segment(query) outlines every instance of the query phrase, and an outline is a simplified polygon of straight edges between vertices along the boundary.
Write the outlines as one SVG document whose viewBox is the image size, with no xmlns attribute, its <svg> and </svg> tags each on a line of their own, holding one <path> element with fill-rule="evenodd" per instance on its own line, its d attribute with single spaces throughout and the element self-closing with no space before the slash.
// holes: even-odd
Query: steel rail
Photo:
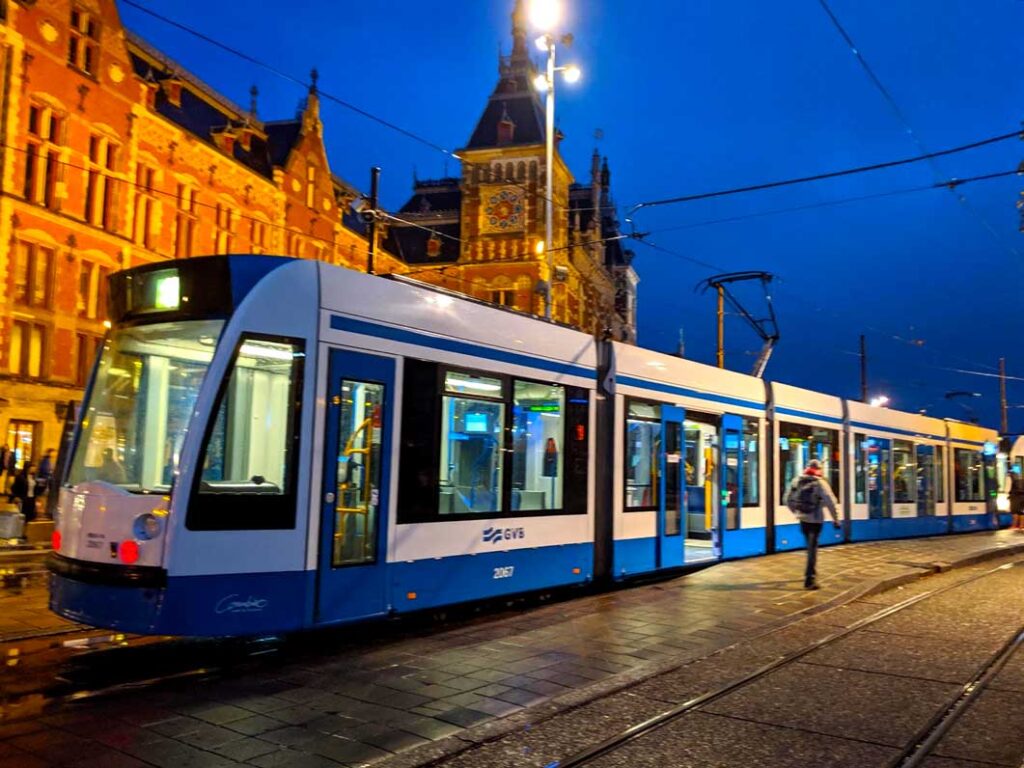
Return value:
<svg viewBox="0 0 1024 768">
<path fill-rule="evenodd" d="M 997 676 L 1024 642 L 1024 626 L 1014 634 L 1008 639 L 998 651 L 991 656 L 970 681 L 964 684 L 958 694 L 927 723 L 904 750 L 901 754 L 888 763 L 886 768 L 919 768 L 934 749 L 979 696 Z"/>
<path fill-rule="evenodd" d="M 927 599 L 961 587 L 1001 571 L 1024 564 L 1024 559 L 1001 565 L 940 588 L 927 591 L 887 607 L 855 622 L 851 625 L 767 664 L 748 674 L 680 704 L 566 758 L 548 763 L 543 768 L 576 768 L 583 766 L 632 742 L 700 707 L 715 701 L 761 678 L 853 633 L 902 611 Z"/>
</svg>

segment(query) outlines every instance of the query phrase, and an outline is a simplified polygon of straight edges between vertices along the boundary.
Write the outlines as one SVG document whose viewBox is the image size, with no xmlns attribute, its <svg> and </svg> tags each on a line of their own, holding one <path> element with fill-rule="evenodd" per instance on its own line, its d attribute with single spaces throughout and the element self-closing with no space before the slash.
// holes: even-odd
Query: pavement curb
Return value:
<svg viewBox="0 0 1024 768">
<path fill-rule="evenodd" d="M 28 548 L 7 549 L 0 548 L 0 564 L 5 564 L 44 559 L 53 551 L 49 548 L 43 549 Z"/>
<path fill-rule="evenodd" d="M 377 764 L 383 768 L 425 768 L 441 761 L 451 759 L 473 748 L 502 738 L 516 731 L 530 727 L 598 700 L 624 691 L 642 682 L 682 668 L 696 661 L 721 654 L 732 648 L 772 634 L 809 618 L 846 604 L 938 574 L 992 560 L 1024 553 L 1024 540 L 1018 543 L 996 546 L 954 560 L 922 563 L 893 576 L 851 588 L 823 603 L 794 612 L 764 631 L 749 636 L 708 653 L 698 653 L 643 665 L 608 679 L 565 694 L 535 707 L 530 707 L 511 715 L 468 728 L 458 733 L 386 759 Z"/>
</svg>

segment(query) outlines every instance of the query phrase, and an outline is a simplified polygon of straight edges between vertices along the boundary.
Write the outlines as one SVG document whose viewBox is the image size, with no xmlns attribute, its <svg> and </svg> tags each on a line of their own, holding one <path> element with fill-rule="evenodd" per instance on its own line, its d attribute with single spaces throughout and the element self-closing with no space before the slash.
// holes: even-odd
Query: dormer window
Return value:
<svg viewBox="0 0 1024 768">
<path fill-rule="evenodd" d="M 89 76 L 94 76 L 98 66 L 100 31 L 99 23 L 95 15 L 77 6 L 73 6 L 71 10 L 71 17 L 68 56 L 68 64 Z"/>
<path fill-rule="evenodd" d="M 502 117 L 498 123 L 496 141 L 497 145 L 511 144 L 514 140 L 515 124 L 509 116 L 506 108 L 503 113 Z"/>
<path fill-rule="evenodd" d="M 163 81 L 161 85 L 165 93 L 168 102 L 177 107 L 181 107 L 182 80 L 173 77 Z"/>
</svg>

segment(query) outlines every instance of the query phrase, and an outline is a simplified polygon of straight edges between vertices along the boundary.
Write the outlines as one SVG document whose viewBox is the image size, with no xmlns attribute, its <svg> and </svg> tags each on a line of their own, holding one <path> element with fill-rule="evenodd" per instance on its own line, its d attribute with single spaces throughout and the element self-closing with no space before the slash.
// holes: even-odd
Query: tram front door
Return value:
<svg viewBox="0 0 1024 768">
<path fill-rule="evenodd" d="M 318 573 L 317 623 L 328 623 L 381 614 L 386 610 L 385 514 L 388 507 L 390 432 L 393 409 L 395 362 L 391 358 L 331 349 L 329 363 L 324 448 L 323 483 L 321 494 L 322 508 Z"/>
</svg>

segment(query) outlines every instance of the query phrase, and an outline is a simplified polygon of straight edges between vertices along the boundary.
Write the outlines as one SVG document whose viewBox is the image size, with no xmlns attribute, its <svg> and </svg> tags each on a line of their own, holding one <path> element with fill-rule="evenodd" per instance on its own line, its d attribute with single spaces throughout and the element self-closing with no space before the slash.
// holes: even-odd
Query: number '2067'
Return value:
<svg viewBox="0 0 1024 768">
<path fill-rule="evenodd" d="M 512 577 L 514 572 L 514 566 L 506 566 L 502 567 L 497 567 L 493 569 L 493 579 L 500 579 Z"/>
</svg>

